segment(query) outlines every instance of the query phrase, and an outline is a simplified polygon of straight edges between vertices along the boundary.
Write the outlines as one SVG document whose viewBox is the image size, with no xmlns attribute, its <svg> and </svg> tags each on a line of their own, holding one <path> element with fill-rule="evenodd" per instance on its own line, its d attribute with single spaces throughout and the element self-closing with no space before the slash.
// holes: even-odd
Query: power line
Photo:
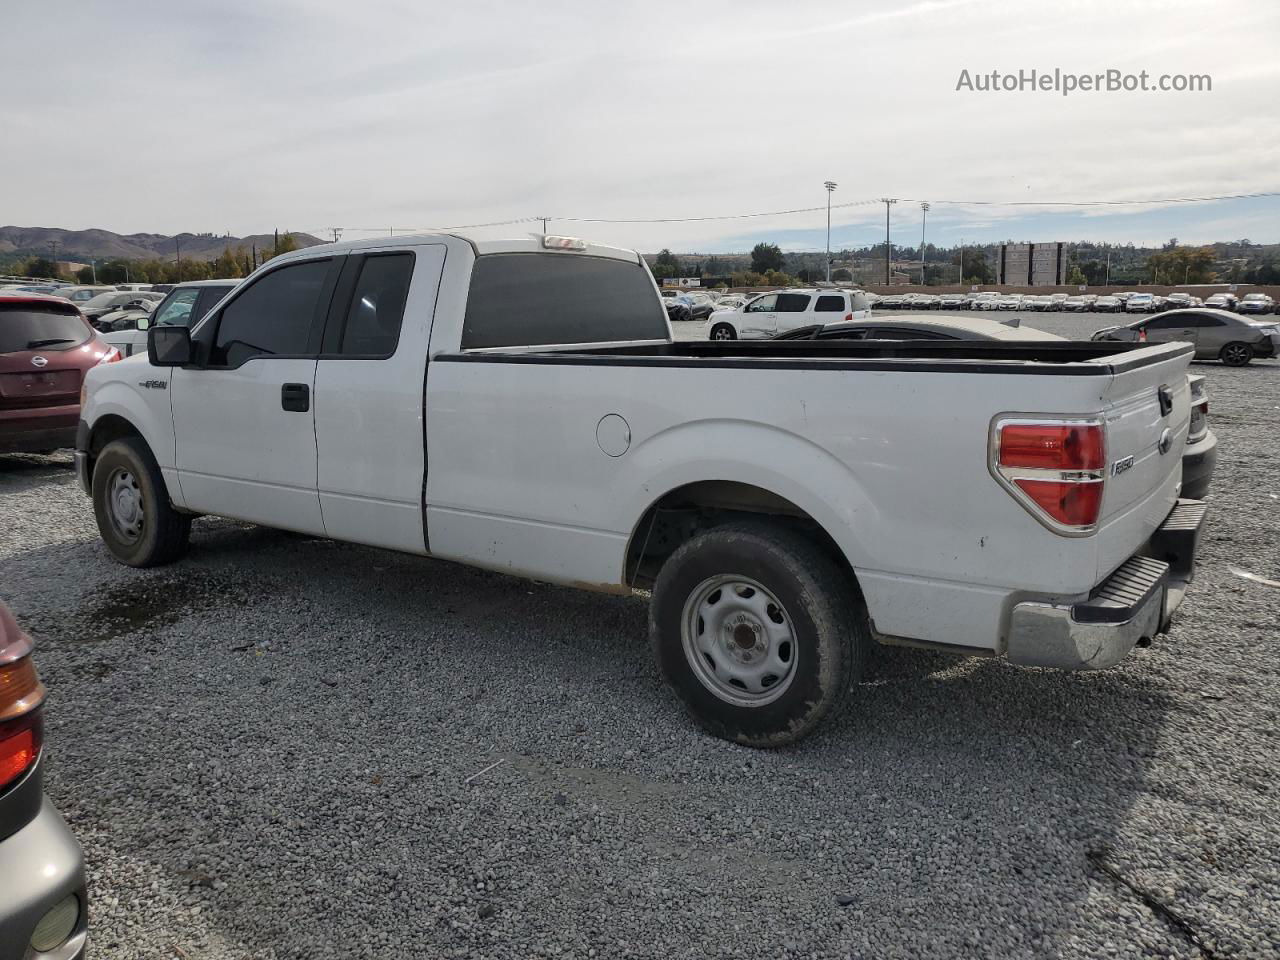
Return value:
<svg viewBox="0 0 1280 960">
<path fill-rule="evenodd" d="M 330 232 L 334 230 L 364 233 L 428 233 L 542 222 L 545 233 L 547 219 L 576 223 L 627 224 L 660 224 L 710 222 L 785 216 L 820 212 L 828 209 L 825 205 L 748 213 L 684 217 L 620 218 L 556 216 L 555 217 L 529 216 L 495 221 L 444 226 L 401 228 L 377 227 L 373 228 L 343 227 L 308 232 Z M 1231 200 L 1260 199 L 1280 197 L 1280 190 L 1255 193 L 1211 196 L 1108 200 L 960 200 L 931 198 L 927 201 L 908 198 L 898 198 L 906 202 L 964 206 L 1031 207 L 1074 207 L 1129 206 L 1215 202 Z M 882 199 L 864 199 L 831 204 L 830 209 L 845 209 L 882 203 Z"/>
</svg>

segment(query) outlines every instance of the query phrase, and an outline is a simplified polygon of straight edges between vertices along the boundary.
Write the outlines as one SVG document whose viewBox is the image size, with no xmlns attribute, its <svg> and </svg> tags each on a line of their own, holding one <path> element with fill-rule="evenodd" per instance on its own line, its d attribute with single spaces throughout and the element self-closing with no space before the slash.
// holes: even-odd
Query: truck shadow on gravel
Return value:
<svg viewBox="0 0 1280 960">
<path fill-rule="evenodd" d="M 1133 807 L 1164 785 L 1148 783 L 1147 770 L 1172 704 L 1137 656 L 1111 672 L 1069 675 L 904 649 L 880 649 L 846 713 L 794 748 L 765 753 L 713 740 L 694 728 L 662 685 L 650 653 L 644 601 L 575 591 L 444 563 L 210 519 L 197 524 L 190 557 L 169 568 L 120 572 L 96 542 L 49 548 L 103 554 L 97 580 L 62 628 L 54 611 L 21 611 L 39 621 L 51 683 L 63 687 L 56 717 L 70 752 L 77 727 L 92 726 L 119 677 L 93 664 L 128 661 L 154 671 L 158 687 L 133 692 L 142 704 L 118 703 L 122 730 L 132 710 L 182 708 L 201 725 L 235 732 L 237 749 L 217 752 L 218 787 L 188 795 L 163 786 L 166 773 L 181 781 L 210 749 L 200 729 L 175 721 L 164 744 L 120 743 L 81 762 L 101 774 L 157 783 L 165 809 L 140 819 L 93 795 L 94 784 L 54 777 L 55 796 L 132 856 L 146 856 L 176 878 L 205 849 L 232 858 L 207 869 L 232 881 L 228 893 L 199 889 L 205 919 L 233 939 L 264 936 L 264 916 L 307 917 L 318 942 L 338 936 L 366 901 L 352 894 L 336 920 L 318 899 L 313 910 L 248 865 L 255 857 L 287 859 L 321 841 L 336 796 L 345 829 L 367 846 L 364 855 L 406 872 L 395 880 L 444 897 L 443 877 L 472 877 L 485 845 L 435 845 L 471 804 L 481 804 L 499 836 L 529 841 L 519 858 L 492 858 L 505 894 L 460 893 L 468 922 L 495 901 L 517 943 L 556 915 L 566 928 L 607 926 L 620 937 L 642 944 L 655 915 L 704 925 L 706 952 L 719 942 L 706 917 L 763 926 L 803 955 L 1025 956 L 1080 955 L 1113 938 L 1124 953 L 1155 949 L 1195 957 L 1185 938 L 1089 861 L 1099 851 L 1123 873 L 1126 825 Z M 275 769 L 275 756 L 302 758 L 334 749 L 360 751 L 359 777 L 345 782 Z M 603 905 L 600 892 L 614 881 L 584 852 L 595 843 L 636 877 L 659 876 L 665 896 L 641 890 Z M 325 860 L 318 849 L 309 867 L 329 890 L 351 883 L 346 860 Z M 407 805 L 421 821 L 412 832 L 390 834 L 380 825 Z M 609 830 L 595 838 L 574 825 L 603 809 Z M 442 949 L 471 941 L 440 927 L 427 940 Z M 180 843 L 156 835 L 155 816 L 180 827 Z"/>
</svg>

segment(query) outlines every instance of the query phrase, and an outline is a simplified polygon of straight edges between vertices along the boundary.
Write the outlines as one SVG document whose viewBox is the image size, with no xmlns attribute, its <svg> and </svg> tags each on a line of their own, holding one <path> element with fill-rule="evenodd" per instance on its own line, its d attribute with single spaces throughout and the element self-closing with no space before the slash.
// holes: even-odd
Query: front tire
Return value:
<svg viewBox="0 0 1280 960">
<path fill-rule="evenodd" d="M 1253 358 L 1253 348 L 1248 344 L 1240 342 L 1230 342 L 1220 350 L 1219 358 L 1226 366 L 1241 367 L 1250 363 Z"/>
<path fill-rule="evenodd" d="M 714 326 L 710 332 L 710 339 L 717 341 L 729 341 L 737 339 L 736 331 L 729 324 L 719 323 Z"/>
<path fill-rule="evenodd" d="M 650 629 L 658 664 L 667 682 L 697 722 L 717 737 L 754 747 L 780 747 L 800 740 L 827 718 L 838 713 L 861 676 L 872 641 L 866 612 L 856 585 L 823 549 L 806 537 L 779 525 L 753 521 L 733 524 L 707 531 L 684 543 L 665 563 L 655 584 L 650 609 Z"/>
<path fill-rule="evenodd" d="M 187 551 L 192 517 L 176 512 L 170 503 L 160 468 L 145 443 L 138 437 L 127 437 L 112 442 L 105 447 L 95 462 L 92 483 L 92 500 L 100 535 L 115 559 L 129 566 L 147 567 L 171 563 Z"/>
</svg>

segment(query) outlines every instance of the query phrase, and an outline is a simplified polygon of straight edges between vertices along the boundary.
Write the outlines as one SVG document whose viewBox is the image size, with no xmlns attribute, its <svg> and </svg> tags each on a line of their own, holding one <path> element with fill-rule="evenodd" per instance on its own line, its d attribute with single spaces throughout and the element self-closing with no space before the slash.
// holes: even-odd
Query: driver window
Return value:
<svg viewBox="0 0 1280 960">
<path fill-rule="evenodd" d="M 256 356 L 307 356 L 321 291 L 330 268 L 330 260 L 324 259 L 292 264 L 270 272 L 243 291 L 221 311 L 215 340 L 210 353 L 210 364 L 236 367 Z"/>
<path fill-rule="evenodd" d="M 772 312 L 776 309 L 777 295 L 768 295 L 756 299 L 746 306 L 744 312 L 748 313 L 763 312 Z"/>
</svg>

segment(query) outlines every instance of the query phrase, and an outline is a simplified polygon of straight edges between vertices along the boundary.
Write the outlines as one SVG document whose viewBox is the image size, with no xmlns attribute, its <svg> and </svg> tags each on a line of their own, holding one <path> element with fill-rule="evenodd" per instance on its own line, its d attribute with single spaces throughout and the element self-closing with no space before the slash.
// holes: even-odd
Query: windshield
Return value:
<svg viewBox="0 0 1280 960">
<path fill-rule="evenodd" d="M 35 349 L 48 350 L 70 349 L 83 343 L 91 337 L 91 331 L 79 316 L 56 308 L 50 309 L 42 305 L 26 303 L 12 306 L 0 305 L 0 353 L 9 353 Z"/>
</svg>

